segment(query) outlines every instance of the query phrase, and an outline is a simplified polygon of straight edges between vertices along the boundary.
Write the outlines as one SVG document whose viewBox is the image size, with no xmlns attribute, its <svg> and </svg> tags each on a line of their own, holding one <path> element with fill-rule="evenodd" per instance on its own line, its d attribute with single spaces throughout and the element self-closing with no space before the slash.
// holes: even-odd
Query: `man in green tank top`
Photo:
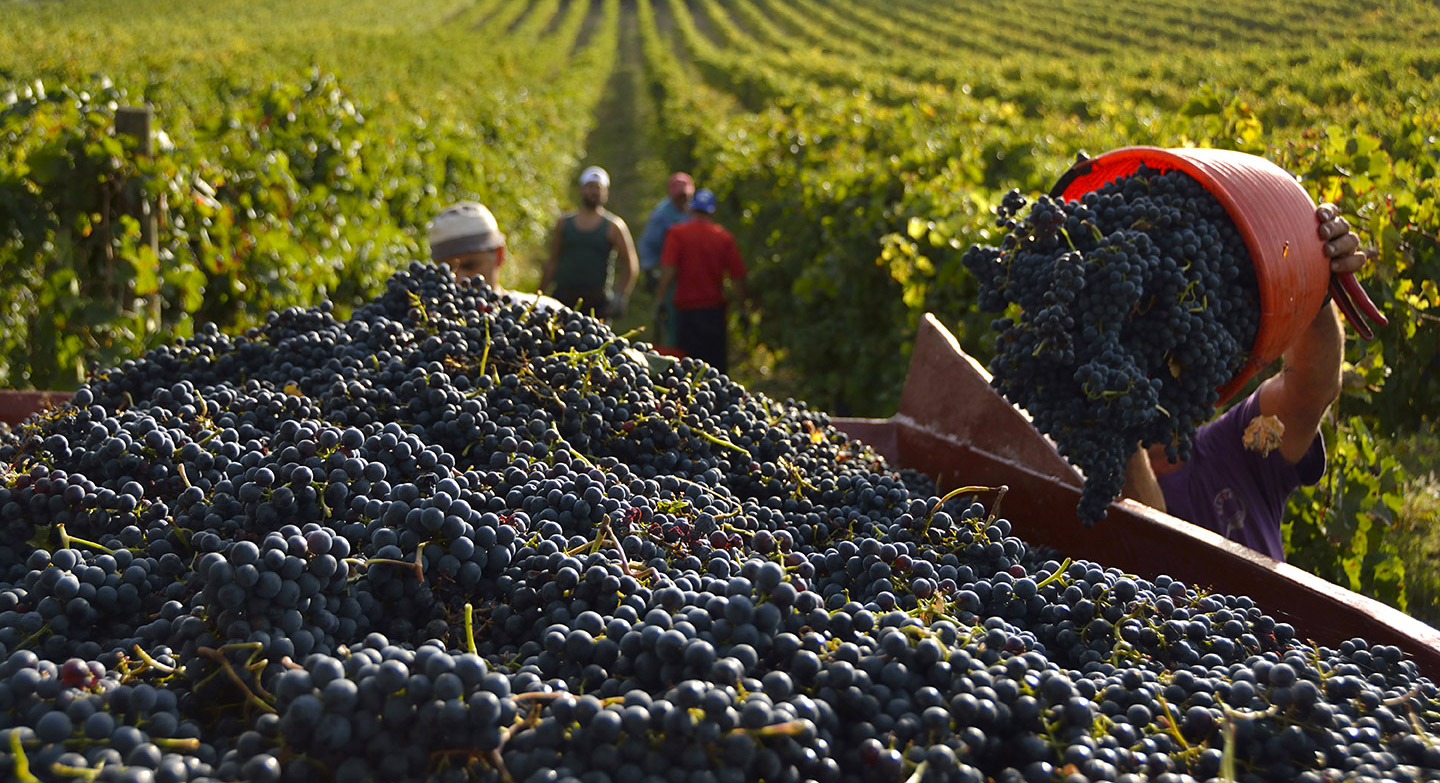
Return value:
<svg viewBox="0 0 1440 783">
<path fill-rule="evenodd" d="M 603 168 L 593 166 L 584 170 L 580 178 L 580 208 L 562 216 L 553 229 L 550 254 L 542 272 L 541 288 L 567 306 L 607 319 L 617 318 L 623 315 L 638 276 L 638 263 L 632 237 L 624 221 L 604 208 L 609 193 L 609 177 Z M 615 261 L 612 287 L 611 258 Z"/>
</svg>

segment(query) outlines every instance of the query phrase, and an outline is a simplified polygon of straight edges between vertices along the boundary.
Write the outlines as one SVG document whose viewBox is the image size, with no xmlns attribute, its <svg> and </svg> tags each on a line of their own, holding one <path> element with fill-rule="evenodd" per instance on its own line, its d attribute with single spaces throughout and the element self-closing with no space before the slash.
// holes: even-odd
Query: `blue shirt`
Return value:
<svg viewBox="0 0 1440 783">
<path fill-rule="evenodd" d="M 667 198 L 660 201 L 652 211 L 648 218 L 638 247 L 639 265 L 642 269 L 658 268 L 663 249 L 665 236 L 671 226 L 687 221 L 688 217 L 685 212 L 678 208 Z"/>
<path fill-rule="evenodd" d="M 1264 457 L 1244 446 L 1243 437 L 1248 423 L 1259 414 L 1258 395 L 1254 393 L 1214 420 L 1198 428 L 1190 459 L 1168 475 L 1157 477 L 1169 514 L 1202 526 L 1279 561 L 1284 561 L 1283 541 L 1280 527 L 1289 495 L 1298 486 L 1317 483 L 1325 471 L 1325 450 L 1322 436 L 1318 433 L 1301 460 L 1293 465 L 1277 450 Z"/>
</svg>

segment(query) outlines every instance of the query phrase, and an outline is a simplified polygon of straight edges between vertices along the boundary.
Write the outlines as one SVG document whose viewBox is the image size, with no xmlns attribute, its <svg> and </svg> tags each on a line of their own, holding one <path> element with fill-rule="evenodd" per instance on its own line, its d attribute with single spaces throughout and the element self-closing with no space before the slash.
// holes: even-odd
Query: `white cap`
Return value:
<svg viewBox="0 0 1440 783">
<path fill-rule="evenodd" d="M 596 166 L 590 166 L 583 171 L 579 179 L 579 184 L 584 185 L 592 182 L 596 182 L 605 187 L 610 186 L 610 178 L 607 172 L 603 168 Z"/>
<path fill-rule="evenodd" d="M 427 226 L 432 260 L 442 261 L 469 253 L 495 250 L 505 245 L 505 236 L 499 231 L 497 221 L 489 209 L 477 202 L 463 202 L 448 207 L 436 216 Z"/>
</svg>

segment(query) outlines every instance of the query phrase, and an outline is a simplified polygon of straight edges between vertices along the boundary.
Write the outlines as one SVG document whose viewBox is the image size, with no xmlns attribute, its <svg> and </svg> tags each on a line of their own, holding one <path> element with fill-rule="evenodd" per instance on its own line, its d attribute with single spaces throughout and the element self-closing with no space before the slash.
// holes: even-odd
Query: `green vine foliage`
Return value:
<svg viewBox="0 0 1440 783">
<path fill-rule="evenodd" d="M 209 322 L 232 334 L 259 323 L 268 312 L 330 300 L 340 316 L 376 292 L 397 266 L 421 255 L 425 222 L 448 203 L 474 199 L 491 206 L 512 250 L 507 285 L 524 285 L 531 253 L 541 246 L 579 167 L 599 91 L 616 61 L 621 2 L 518 4 L 489 1 L 452 8 L 424 4 L 345 3 L 343 20 L 327 4 L 195 9 L 185 5 L 117 19 L 106 3 L 16 6 L 8 21 L 19 31 L 0 42 L 0 280 L 0 388 L 73 389 L 89 367 L 109 366 Z M 153 106 L 155 149 L 148 155 L 115 131 L 115 113 L 126 106 Z M 159 221 L 152 242 L 131 214 L 147 203 Z M 507 35 L 476 48 L 476 29 L 506 29 Z M 84 47 L 55 47 L 56 40 L 86 40 Z M 398 12 L 416 25 L 389 25 Z"/>
<path fill-rule="evenodd" d="M 1347 347 L 1347 389 L 1335 408 L 1344 414 L 1325 430 L 1330 457 L 1326 481 L 1293 495 L 1287 513 L 1287 550 L 1293 563 L 1331 580 L 1404 609 L 1412 609 L 1432 623 L 1440 619 L 1434 606 L 1410 606 L 1410 594 L 1434 594 L 1437 580 L 1429 567 L 1405 567 L 1410 540 L 1440 520 L 1404 519 L 1407 487 L 1417 485 L 1416 477 L 1388 446 L 1399 436 L 1435 431 L 1436 401 L 1440 399 L 1440 275 L 1440 196 L 1434 188 L 1440 177 L 1440 154 L 1433 145 L 1433 130 L 1440 114 L 1434 108 L 1412 113 L 1389 127 L 1352 129 L 1329 127 L 1316 131 L 1305 144 L 1288 147 L 1286 167 L 1298 172 L 1317 199 L 1341 203 L 1377 252 L 1367 287 L 1390 321 L 1370 343 L 1351 338 Z"/>
<path fill-rule="evenodd" d="M 1368 289 L 1390 322 L 1372 342 L 1350 341 L 1350 357 L 1352 369 L 1363 379 L 1354 397 L 1379 432 L 1388 435 L 1435 427 L 1440 390 L 1440 233 L 1440 148 L 1435 145 L 1434 129 L 1440 121 L 1440 109 L 1418 110 L 1385 127 L 1348 129 L 1332 126 L 1315 131 L 1306 144 L 1287 147 L 1282 165 L 1299 174 L 1317 199 L 1339 203 L 1350 213 L 1358 231 L 1377 250 Z"/>
<path fill-rule="evenodd" d="M 1384 444 L 1376 438 L 1361 416 L 1351 416 L 1323 426 L 1329 460 L 1325 477 L 1315 487 L 1303 488 L 1292 497 L 1283 529 L 1287 559 L 1295 565 L 1338 584 L 1407 610 L 1406 569 L 1394 541 L 1384 534 L 1396 524 L 1404 502 L 1402 493 L 1407 475 L 1397 460 L 1384 452 Z"/>
<path fill-rule="evenodd" d="M 106 79 L 48 87 L 38 82 L 14 93 L 0 114 L 0 128 L 11 142 L 0 162 L 0 272 L 24 284 L 6 287 L 3 295 L 0 382 L 9 387 L 72 388 L 91 365 L 109 366 L 158 343 L 189 334 L 197 318 L 233 330 L 254 323 L 268 311 L 331 297 L 343 305 L 377 288 L 396 259 L 415 245 L 386 213 L 384 195 L 367 172 L 365 123 L 331 77 L 316 72 L 308 83 L 268 86 L 193 130 L 194 137 L 181 147 L 161 133 L 153 154 L 142 154 L 136 139 L 114 132 L 116 109 L 135 100 Z M 160 218 L 154 244 L 147 242 L 139 219 L 144 204 Z"/>
<path fill-rule="evenodd" d="M 425 222 L 448 202 L 477 198 L 492 204 L 513 248 L 539 246 L 577 161 L 583 117 L 559 120 L 559 99 L 534 99 L 531 110 L 501 103 L 478 120 L 423 116 L 397 105 L 377 107 L 385 121 L 375 122 L 333 74 L 314 69 L 301 79 L 253 84 L 224 80 L 209 83 L 209 95 L 187 94 L 187 101 L 213 109 L 189 114 L 179 102 L 161 104 L 153 153 L 141 154 L 136 140 L 114 132 L 117 108 L 147 101 L 101 77 L 39 81 L 0 92 L 0 274 L 9 284 L 0 289 L 0 388 L 74 389 L 90 367 L 110 366 L 163 342 L 192 334 L 194 323 L 212 323 L 231 333 L 256 325 L 270 312 L 329 300 L 341 314 L 378 291 L 397 265 L 419 256 Z M 132 214 L 146 203 L 159 219 L 153 246 Z M 603 74 L 609 62 L 596 59 L 589 67 Z"/>
<path fill-rule="evenodd" d="M 386 202 L 434 204 L 434 198 L 424 198 L 425 178 L 394 176 L 385 157 L 374 154 L 379 147 L 369 123 L 332 75 L 316 72 L 305 82 L 272 84 L 256 89 L 220 84 L 222 112 L 196 126 L 198 146 L 211 151 L 211 157 L 195 161 L 191 182 L 198 190 L 178 214 L 175 229 L 193 251 L 208 277 L 202 319 L 225 325 L 251 323 L 266 312 L 327 297 L 345 309 L 379 287 L 399 257 L 415 248 L 405 229 L 423 224 L 422 210 L 396 217 Z"/>
<path fill-rule="evenodd" d="M 192 294 L 199 287 L 192 268 L 167 267 L 143 238 L 141 223 L 131 215 L 163 185 L 164 167 L 137 155 L 135 140 L 113 134 L 115 108 L 128 97 L 109 82 L 101 81 L 84 88 L 46 86 L 37 82 L 12 93 L 0 113 L 0 133 L 7 141 L 0 163 L 0 276 L 8 282 L 0 291 L 0 377 L 11 383 L 59 389 L 73 386 L 80 380 L 89 362 L 115 362 L 142 349 L 185 320 L 198 304 Z M 162 297 L 180 305 L 173 309 L 158 306 Z"/>
</svg>

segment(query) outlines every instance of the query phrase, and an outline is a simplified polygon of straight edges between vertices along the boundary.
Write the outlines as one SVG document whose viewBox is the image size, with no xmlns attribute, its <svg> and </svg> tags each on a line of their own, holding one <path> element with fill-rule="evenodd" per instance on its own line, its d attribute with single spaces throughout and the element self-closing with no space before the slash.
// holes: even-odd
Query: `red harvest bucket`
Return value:
<svg viewBox="0 0 1440 783">
<path fill-rule="evenodd" d="M 1136 172 L 1142 164 L 1161 171 L 1178 169 L 1196 179 L 1222 204 L 1247 245 L 1257 280 L 1261 309 L 1258 331 L 1247 361 L 1219 391 L 1220 404 L 1234 396 L 1253 375 L 1278 357 L 1305 330 L 1321 309 L 1330 279 L 1329 265 L 1317 229 L 1314 202 L 1292 175 L 1264 158 L 1236 151 L 1202 148 L 1168 149 L 1140 146 L 1118 149 L 1075 164 L 1057 182 L 1050 195 L 1074 201 L 1116 179 Z"/>
</svg>

